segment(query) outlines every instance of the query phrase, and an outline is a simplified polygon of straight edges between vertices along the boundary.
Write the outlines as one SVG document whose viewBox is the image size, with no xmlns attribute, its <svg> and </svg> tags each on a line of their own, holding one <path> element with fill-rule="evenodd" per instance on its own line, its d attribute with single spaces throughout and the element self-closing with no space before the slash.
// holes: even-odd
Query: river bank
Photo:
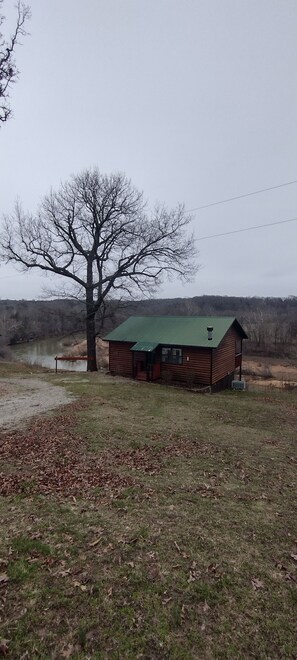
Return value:
<svg viewBox="0 0 297 660">
<path fill-rule="evenodd" d="M 87 348 L 86 341 L 80 333 L 79 335 L 75 336 L 49 338 L 45 339 L 17 344 L 10 347 L 12 359 L 32 365 L 37 365 L 51 369 L 55 369 L 55 356 L 65 356 L 74 357 L 87 355 Z M 99 367 L 108 368 L 108 344 L 97 337 L 97 362 Z M 86 361 L 70 362 L 66 361 L 59 361 L 59 367 L 64 370 L 71 371 L 86 371 Z"/>
<path fill-rule="evenodd" d="M 58 355 L 70 354 L 71 343 L 75 345 L 83 339 L 81 335 L 76 338 L 72 336 L 56 338 L 50 338 L 18 344 L 10 347 L 12 358 L 17 361 L 33 365 L 38 365 L 46 368 L 53 369 L 55 368 L 55 357 Z M 82 362 L 75 363 L 61 362 L 61 367 L 63 370 L 78 371 L 86 371 L 86 364 Z"/>
</svg>

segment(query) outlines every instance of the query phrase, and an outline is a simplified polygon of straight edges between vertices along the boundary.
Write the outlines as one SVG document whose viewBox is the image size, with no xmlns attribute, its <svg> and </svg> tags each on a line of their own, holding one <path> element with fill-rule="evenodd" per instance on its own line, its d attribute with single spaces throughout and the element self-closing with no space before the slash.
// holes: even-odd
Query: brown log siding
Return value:
<svg viewBox="0 0 297 660">
<path fill-rule="evenodd" d="M 190 382 L 208 385 L 210 384 L 211 364 L 211 351 L 207 349 L 192 347 L 181 347 L 183 360 L 181 365 L 175 364 L 161 363 L 161 377 L 165 380 L 173 380 L 185 382 Z"/>
<path fill-rule="evenodd" d="M 218 348 L 213 350 L 212 385 L 223 378 L 229 373 L 233 373 L 236 365 L 235 360 L 235 348 L 236 342 L 240 337 L 234 328 L 231 327 L 226 334 Z"/>
<path fill-rule="evenodd" d="M 192 347 L 182 347 L 182 364 L 170 364 L 161 362 L 161 378 L 170 381 L 179 381 L 193 383 L 198 383 L 204 385 L 213 385 L 228 375 L 233 373 L 235 369 L 239 364 L 239 357 L 235 358 L 235 352 L 236 342 L 240 337 L 234 328 L 230 328 L 226 335 L 217 349 Z M 135 342 L 125 342 L 109 341 L 109 368 L 111 372 L 120 375 L 133 377 L 134 373 L 133 364 L 134 355 L 131 348 Z M 161 361 L 161 346 L 156 350 L 156 361 Z M 141 354 L 137 354 L 138 359 Z"/>
<path fill-rule="evenodd" d="M 110 372 L 124 376 L 133 376 L 133 352 L 130 350 L 133 345 L 133 342 L 123 342 L 109 341 L 109 368 Z"/>
</svg>

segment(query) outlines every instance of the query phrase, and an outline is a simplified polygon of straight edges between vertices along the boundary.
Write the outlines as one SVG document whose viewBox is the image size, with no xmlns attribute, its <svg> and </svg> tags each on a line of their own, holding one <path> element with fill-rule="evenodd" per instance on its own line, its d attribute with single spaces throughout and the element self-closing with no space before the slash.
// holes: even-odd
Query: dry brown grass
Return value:
<svg viewBox="0 0 297 660">
<path fill-rule="evenodd" d="M 26 433 L 2 437 L 2 464 L 6 476 L 17 477 L 15 491 L 12 486 L 0 500 L 1 546 L 0 593 L 1 635 L 6 641 L 7 657 L 58 658 L 295 658 L 295 627 L 297 534 L 294 495 L 296 488 L 296 439 L 297 410 L 295 393 L 238 393 L 202 396 L 161 386 L 135 383 L 94 374 L 84 376 L 72 374 L 54 379 L 80 397 L 80 404 L 31 426 Z"/>
<path fill-rule="evenodd" d="M 109 353 L 108 342 L 104 341 L 98 337 L 96 340 L 96 347 L 97 363 L 98 367 L 108 368 L 109 362 Z M 67 348 L 66 354 L 74 357 L 79 356 L 87 356 L 87 344 L 86 339 L 78 342 Z"/>
</svg>

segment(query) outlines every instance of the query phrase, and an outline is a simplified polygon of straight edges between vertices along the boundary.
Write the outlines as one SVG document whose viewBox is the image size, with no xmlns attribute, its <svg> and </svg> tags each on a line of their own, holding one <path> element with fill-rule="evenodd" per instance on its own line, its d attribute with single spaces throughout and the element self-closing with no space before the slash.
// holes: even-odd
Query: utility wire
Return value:
<svg viewBox="0 0 297 660">
<path fill-rule="evenodd" d="M 272 222 L 244 228 L 232 230 L 225 232 L 223 232 L 216 234 L 199 237 L 194 239 L 196 242 L 229 235 L 245 232 L 259 229 L 288 223 L 297 221 L 297 217 L 284 220 Z M 9 275 L 1 276 L 0 279 L 6 279 L 10 278 L 19 277 L 23 274 L 17 274 L 15 275 Z"/>
<path fill-rule="evenodd" d="M 272 222 L 244 228 L 232 230 L 228 231 L 196 238 L 194 239 L 196 242 L 229 235 L 245 232 L 259 229 L 288 223 L 297 221 L 297 217 L 284 220 Z M 13 278 L 22 276 L 24 274 L 17 274 L 15 275 L 6 275 L 0 277 L 0 280 Z"/>
<path fill-rule="evenodd" d="M 297 179 L 292 181 L 288 182 L 267 188 L 255 191 L 237 196 L 229 198 L 190 209 L 186 211 L 188 213 L 200 210 L 225 203 L 239 199 L 262 193 L 268 191 L 292 185 L 297 183 Z M 221 237 L 234 234 L 258 229 L 287 223 L 297 221 L 297 218 L 292 218 L 286 220 L 273 222 L 255 226 L 234 230 L 229 231 L 207 236 L 200 237 L 195 239 L 197 241 L 207 240 L 212 238 Z M 13 278 L 22 276 L 22 274 L 17 274 L 15 275 L 11 275 L 1 276 L 1 280 Z"/>
<path fill-rule="evenodd" d="M 218 205 L 240 199 L 259 194 L 268 191 L 292 185 L 297 183 L 297 179 L 292 181 L 288 182 L 270 187 L 258 190 L 237 196 L 232 197 L 221 200 L 190 209 L 185 212 L 189 213 Z"/>
<path fill-rule="evenodd" d="M 218 237 L 222 237 L 228 235 L 254 230 L 262 228 L 270 227 L 275 225 L 279 225 L 291 222 L 297 221 L 297 217 L 290 219 L 263 224 L 249 227 L 242 228 L 216 234 L 212 235 L 205 236 L 198 238 L 195 239 L 195 241 L 200 241 Z"/>
</svg>

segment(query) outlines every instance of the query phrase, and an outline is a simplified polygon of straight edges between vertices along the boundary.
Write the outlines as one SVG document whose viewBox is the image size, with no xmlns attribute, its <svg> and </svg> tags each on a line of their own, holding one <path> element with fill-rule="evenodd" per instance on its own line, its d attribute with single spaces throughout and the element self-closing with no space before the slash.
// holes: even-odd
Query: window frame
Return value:
<svg viewBox="0 0 297 660">
<path fill-rule="evenodd" d="M 182 365 L 183 363 L 183 351 L 182 347 L 176 346 L 170 346 L 164 345 L 161 349 L 161 363 L 166 364 Z M 174 352 L 179 352 L 175 355 Z"/>
</svg>

